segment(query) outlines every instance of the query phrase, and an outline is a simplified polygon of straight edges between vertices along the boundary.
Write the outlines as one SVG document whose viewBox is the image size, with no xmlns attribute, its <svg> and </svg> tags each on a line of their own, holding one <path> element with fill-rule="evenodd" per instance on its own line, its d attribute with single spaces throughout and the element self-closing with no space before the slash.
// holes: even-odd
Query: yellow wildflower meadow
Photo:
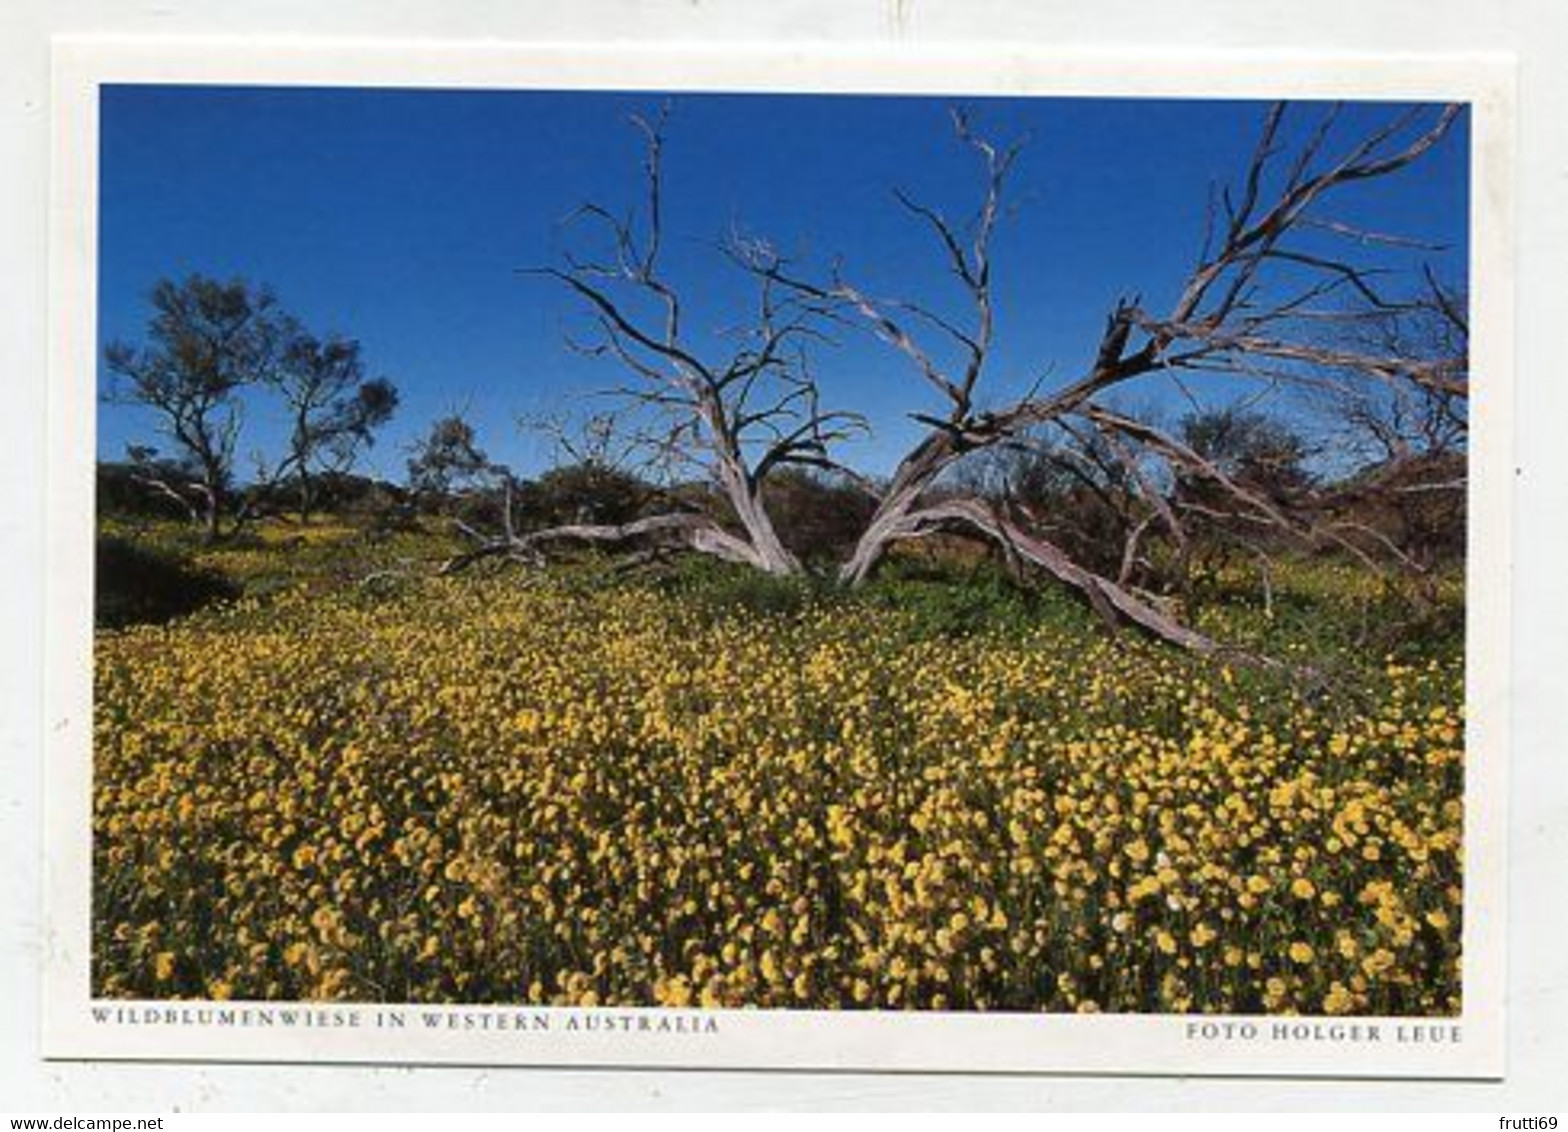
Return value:
<svg viewBox="0 0 1568 1132">
<path fill-rule="evenodd" d="M 1348 709 L 1340 698 L 1292 688 L 1265 673 L 1229 672 L 1150 643 L 1043 626 L 956 639 L 916 634 L 897 607 L 811 601 L 776 613 L 714 611 L 648 584 L 585 586 L 513 577 L 414 580 L 387 594 L 291 592 L 98 638 L 95 760 L 94 989 L 100 996 L 903 1009 L 1451 1014 L 1460 1007 L 1462 663 L 1449 657 L 1380 666 Z"/>
</svg>

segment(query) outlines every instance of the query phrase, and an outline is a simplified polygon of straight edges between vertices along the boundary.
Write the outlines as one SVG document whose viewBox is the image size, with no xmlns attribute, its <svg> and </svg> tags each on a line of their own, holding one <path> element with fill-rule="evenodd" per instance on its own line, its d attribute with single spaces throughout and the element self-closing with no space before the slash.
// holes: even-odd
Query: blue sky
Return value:
<svg viewBox="0 0 1568 1132">
<path fill-rule="evenodd" d="M 493 457 L 534 472 L 548 459 L 548 444 L 516 428 L 515 416 L 594 406 L 590 393 L 624 381 L 614 364 L 573 355 L 563 337 L 585 327 L 582 307 L 560 288 L 516 269 L 556 261 L 566 241 L 559 222 L 587 199 L 621 211 L 640 202 L 641 138 L 625 123 L 629 113 L 657 111 L 659 94 L 113 86 L 103 89 L 100 213 L 100 337 L 139 342 L 150 313 L 146 296 L 157 279 L 197 273 L 267 283 L 306 325 L 359 338 L 372 373 L 393 380 L 403 405 L 364 463 L 373 472 L 401 479 L 407 444 L 447 411 L 466 411 Z M 752 292 L 712 246 L 732 223 L 820 261 L 841 256 L 845 274 L 873 294 L 917 299 L 965 315 L 930 236 L 890 201 L 896 186 L 956 217 L 968 213 L 979 191 L 973 154 L 956 144 L 946 116 L 951 100 L 906 97 L 682 94 L 674 100 L 665 149 L 666 273 L 687 293 L 694 342 L 714 346 Z M 1258 103 L 1178 100 L 967 99 L 976 128 L 998 141 L 1029 137 L 1009 185 L 1015 205 L 995 241 L 998 338 L 990 399 L 998 404 L 1045 373 L 1068 377 L 1092 354 L 1104 316 L 1119 294 L 1138 294 L 1155 311 L 1170 301 L 1198 252 L 1209 189 L 1241 175 L 1266 107 Z M 1324 217 L 1447 245 L 1443 252 L 1370 249 L 1411 280 L 1424 262 L 1456 282 L 1466 273 L 1467 121 L 1429 156 L 1393 178 L 1350 189 Z M 905 412 L 937 407 L 902 359 L 867 338 L 851 336 L 817 361 L 827 399 L 866 412 L 876 431 L 843 453 L 861 469 L 885 473 L 916 433 Z M 143 411 L 107 404 L 100 409 L 99 455 L 119 459 L 127 443 L 154 441 L 154 421 Z M 279 413 L 259 397 L 247 406 L 243 449 L 277 449 Z M 1347 142 L 1401 108 L 1357 103 L 1342 112 L 1335 135 Z M 1317 118 L 1315 107 L 1297 106 L 1289 136 L 1299 139 Z M 1159 401 L 1154 389 L 1127 394 Z"/>
</svg>

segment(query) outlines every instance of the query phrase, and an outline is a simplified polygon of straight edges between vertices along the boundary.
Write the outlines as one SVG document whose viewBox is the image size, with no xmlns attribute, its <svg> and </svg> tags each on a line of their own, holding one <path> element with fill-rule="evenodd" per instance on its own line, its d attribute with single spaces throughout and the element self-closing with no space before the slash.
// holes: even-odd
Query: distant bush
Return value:
<svg viewBox="0 0 1568 1132">
<path fill-rule="evenodd" d="M 94 599 L 95 623 L 102 628 L 119 628 L 138 623 L 160 623 L 195 611 L 212 602 L 239 596 L 239 589 L 221 576 L 196 568 L 173 554 L 156 551 L 116 537 L 98 536 L 95 554 L 96 577 Z"/>
<path fill-rule="evenodd" d="M 525 515 L 540 527 L 575 523 L 617 525 L 632 521 L 642 514 L 654 492 L 647 484 L 632 474 L 610 467 L 587 464 L 574 464 L 551 469 L 534 481 L 519 502 Z"/>
<path fill-rule="evenodd" d="M 850 556 L 873 514 L 874 502 L 866 492 L 845 480 L 789 469 L 772 475 L 765 486 L 764 500 L 777 530 L 788 549 L 809 566 L 830 568 Z"/>
</svg>

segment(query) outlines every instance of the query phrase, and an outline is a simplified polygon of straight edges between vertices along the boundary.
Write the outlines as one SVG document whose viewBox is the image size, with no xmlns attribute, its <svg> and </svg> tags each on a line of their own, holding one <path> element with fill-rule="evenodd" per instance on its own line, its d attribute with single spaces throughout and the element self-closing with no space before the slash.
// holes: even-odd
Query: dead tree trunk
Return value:
<svg viewBox="0 0 1568 1132">
<path fill-rule="evenodd" d="M 564 266 L 529 269 L 528 273 L 556 280 L 583 301 L 597 333 L 592 342 L 572 343 L 577 352 L 617 362 L 632 380 L 609 392 L 640 420 L 626 440 L 630 446 L 649 451 L 657 461 L 701 470 L 722 495 L 741 533 L 725 532 L 716 518 L 682 513 L 653 517 L 613 528 L 562 527 L 504 539 L 526 560 L 555 543 L 633 544 L 643 541 L 714 555 L 782 577 L 800 573 L 803 567 L 780 538 L 763 500 L 768 475 L 782 467 L 832 467 L 829 447 L 866 427 L 857 413 L 824 409 L 810 366 L 808 344 L 823 337 L 817 327 L 826 312 L 823 304 L 793 292 L 780 297 L 773 280 L 761 279 L 754 322 L 733 336 L 741 344 L 719 362 L 686 338 L 680 292 L 664 275 L 660 257 L 663 241 L 662 183 L 663 115 L 655 121 L 632 118 L 645 140 L 645 204 L 640 225 L 597 204 L 584 205 L 575 216 L 608 237 L 609 258 L 587 259 L 568 253 Z"/>
<path fill-rule="evenodd" d="M 856 588 L 869 579 L 892 545 L 907 536 L 911 516 L 917 511 L 920 502 L 938 476 L 959 457 L 947 435 L 934 432 L 904 458 L 886 490 L 881 494 L 872 517 L 850 556 L 839 568 L 839 581 Z"/>
<path fill-rule="evenodd" d="M 1053 578 L 1079 592 L 1111 628 L 1124 620 L 1167 642 L 1203 655 L 1213 655 L 1223 648 L 1212 639 L 1184 625 L 1125 586 L 1077 565 L 1066 553 L 1039 534 L 1023 526 L 1002 511 L 976 499 L 955 499 L 937 503 L 909 514 L 904 520 L 903 537 L 916 537 L 932 527 L 965 526 L 1006 547 L 1024 559 L 1046 570 Z"/>
<path fill-rule="evenodd" d="M 615 548 L 632 545 L 665 551 L 690 550 L 734 563 L 765 569 L 750 543 L 722 529 L 712 519 L 696 514 L 673 514 L 656 516 L 620 525 L 569 524 L 531 533 L 495 538 L 476 535 L 477 547 L 445 562 L 442 574 L 457 573 L 481 561 L 506 558 L 528 565 L 544 564 L 551 546 L 569 544 Z"/>
<path fill-rule="evenodd" d="M 721 477 L 727 498 L 746 534 L 753 565 L 771 575 L 790 576 L 801 573 L 800 561 L 785 547 L 760 497 L 760 487 L 738 462 L 733 464 L 726 462 Z"/>
<path fill-rule="evenodd" d="M 844 280 L 836 267 L 827 282 L 807 279 L 762 244 L 736 245 L 731 254 L 755 274 L 813 302 L 829 303 L 859 318 L 879 339 L 899 351 L 946 405 L 942 413 L 911 413 L 928 431 L 877 496 L 876 511 L 839 577 L 850 586 L 864 583 L 893 544 L 943 526 L 964 526 L 1004 545 L 1081 593 L 1102 615 L 1132 623 L 1176 645 L 1208 655 L 1220 647 L 1111 579 L 1088 569 L 1037 533 L 975 499 L 934 500 L 936 480 L 962 457 L 1078 417 L 1110 438 L 1129 437 L 1166 459 L 1184 460 L 1191 454 L 1154 424 L 1109 413 L 1096 400 L 1107 392 L 1149 375 L 1226 374 L 1273 385 L 1301 382 L 1326 371 L 1351 371 L 1462 396 L 1463 382 L 1450 363 L 1333 348 L 1289 333 L 1301 318 L 1332 319 L 1312 304 L 1343 290 L 1381 304 L 1361 266 L 1284 245 L 1286 237 L 1310 225 L 1364 245 L 1375 235 L 1308 215 L 1315 204 L 1341 187 L 1391 175 L 1417 160 L 1444 136 L 1459 110 L 1448 106 L 1433 124 L 1408 136 L 1417 119 L 1407 114 L 1324 161 L 1334 113 L 1322 120 L 1285 170 L 1275 172 L 1284 105 L 1270 111 L 1238 196 L 1225 195 L 1223 224 L 1211 222 L 1204 249 L 1168 316 L 1151 318 L 1134 300 L 1121 300 L 1107 319 L 1093 363 L 1080 377 L 1046 394 L 1035 389 L 998 411 L 977 409 L 978 388 L 991 356 L 994 325 L 991 246 L 1006 181 L 1019 147 L 1001 149 L 972 132 L 962 114 L 953 115 L 958 139 L 977 154 L 984 172 L 984 195 L 966 225 L 953 224 L 935 209 L 900 194 L 897 201 L 936 235 L 946 264 L 968 292 L 969 316 L 958 320 L 914 302 L 875 299 Z M 1301 525 L 1221 475 L 1219 481 L 1252 513 L 1299 534 Z M 1285 263 L 1298 281 L 1281 284 L 1268 304 L 1258 301 L 1265 268 Z M 916 330 L 935 335 L 961 358 L 957 366 L 943 366 Z M 1177 540 L 1185 537 L 1168 501 L 1149 499 Z"/>
</svg>

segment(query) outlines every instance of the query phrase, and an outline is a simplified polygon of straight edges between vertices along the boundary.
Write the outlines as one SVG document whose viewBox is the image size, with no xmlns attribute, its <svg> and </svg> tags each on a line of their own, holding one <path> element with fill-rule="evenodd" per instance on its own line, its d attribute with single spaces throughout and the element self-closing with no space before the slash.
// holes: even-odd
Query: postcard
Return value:
<svg viewBox="0 0 1568 1132">
<path fill-rule="evenodd" d="M 47 1053 L 57 1058 L 1482 1078 L 1503 1071 L 1511 375 L 1512 73 L 1506 60 L 1015 51 L 798 51 L 76 40 L 57 42 L 52 248 Z"/>
</svg>

